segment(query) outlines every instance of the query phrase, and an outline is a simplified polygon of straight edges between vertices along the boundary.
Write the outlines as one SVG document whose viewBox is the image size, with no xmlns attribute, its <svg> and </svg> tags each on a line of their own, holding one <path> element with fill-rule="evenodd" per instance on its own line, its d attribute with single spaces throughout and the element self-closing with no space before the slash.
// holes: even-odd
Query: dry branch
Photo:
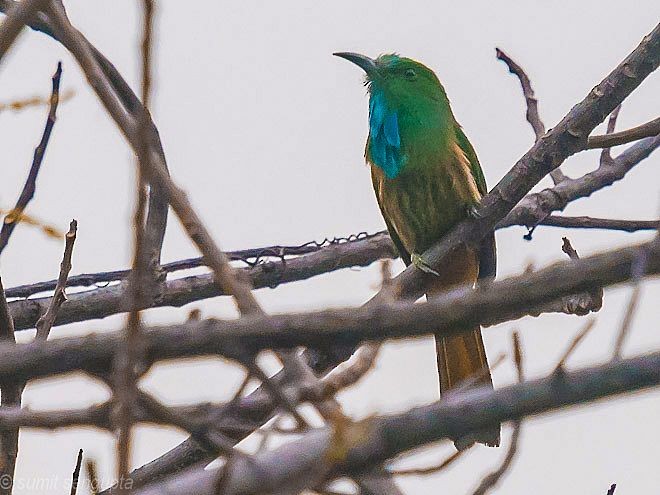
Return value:
<svg viewBox="0 0 660 495">
<path fill-rule="evenodd" d="M 67 300 L 65 289 L 68 275 L 72 267 L 72 261 L 73 249 L 77 233 L 77 222 L 75 219 L 70 222 L 69 230 L 65 236 L 65 247 L 62 261 L 60 267 L 60 271 L 54 293 L 51 299 L 51 303 L 45 313 L 40 317 L 35 326 L 37 331 L 35 339 L 46 341 L 61 306 Z"/>
<path fill-rule="evenodd" d="M 13 1 L 3 12 L 7 15 L 0 26 L 0 62 L 26 24 L 29 24 L 35 14 L 47 4 L 48 0 L 24 0 L 19 3 Z"/>
<path fill-rule="evenodd" d="M 66 236 L 65 247 L 56 289 L 50 305 L 44 315 L 38 319 L 35 341 L 45 342 L 48 337 L 53 322 L 62 303 L 66 298 L 64 291 L 66 284 L 66 279 L 71 268 L 71 260 L 76 234 L 77 223 L 74 219 L 70 225 L 70 229 Z M 15 465 L 18 453 L 19 427 L 2 428 L 0 435 L 2 446 L 2 456 L 0 460 L 0 478 L 10 480 L 9 484 L 0 484 L 0 493 L 6 493 L 11 494 Z M 2 392 L 1 406 L 20 407 L 22 395 L 26 382 L 21 380 L 0 381 Z M 6 340 L 11 344 L 15 345 L 15 339 L 13 331 L 13 320 L 7 313 L 8 308 L 0 280 L 0 340 Z"/>
<path fill-rule="evenodd" d="M 609 163 L 576 179 L 568 178 L 552 188 L 528 195 L 502 220 L 498 222 L 497 227 L 501 228 L 516 225 L 524 225 L 531 228 L 543 222 L 554 211 L 561 211 L 572 201 L 589 196 L 593 193 L 622 179 L 632 168 L 650 155 L 660 144 L 660 136 L 643 139 L 628 148 Z"/>
<path fill-rule="evenodd" d="M 315 276 L 346 268 L 367 266 L 380 259 L 396 257 L 393 245 L 386 231 L 372 235 L 319 247 L 315 244 L 291 247 L 276 246 L 228 252 L 229 259 L 247 261 L 251 266 L 243 269 L 255 288 L 274 288 L 281 284 L 308 279 Z M 57 320 L 56 325 L 105 317 L 125 311 L 123 287 L 114 285 L 85 292 L 71 294 Z M 149 307 L 180 306 L 197 301 L 226 294 L 219 290 L 209 275 L 199 275 L 166 281 L 159 300 Z M 622 229 L 626 231 L 657 228 L 657 221 L 635 221 L 600 219 L 585 217 L 567 217 L 549 216 L 541 224 L 565 227 Z M 10 303 L 16 322 L 17 331 L 32 328 L 39 314 L 48 306 L 50 297 L 42 297 L 23 301 L 14 301 Z M 70 286 L 87 286 L 123 279 L 129 274 L 128 270 L 70 276 Z M 7 297 L 26 297 L 33 294 L 54 289 L 56 280 L 6 289 Z M 201 258 L 193 258 L 163 265 L 163 271 L 170 272 L 191 268 L 203 265 Z M 297 257 L 278 261 L 248 262 L 249 258 L 280 257 L 273 254 L 279 251 L 284 255 L 304 254 Z M 568 182 L 580 180 L 580 187 L 590 185 L 579 179 L 567 179 Z M 551 203 L 542 203 L 551 209 Z M 521 212 L 517 207 L 512 213 Z M 537 212 L 542 211 L 534 207 Z"/>
<path fill-rule="evenodd" d="M 540 117 L 538 109 L 538 103 L 531 85 L 531 82 L 525 71 L 505 53 L 500 49 L 496 47 L 496 58 L 503 61 L 507 65 L 509 72 L 517 76 L 521 84 L 527 107 L 526 114 L 526 118 L 533 130 L 535 135 L 535 143 L 546 133 L 545 126 Z M 550 175 L 555 185 L 561 182 L 566 178 L 558 166 L 556 169 L 551 171 Z"/>
<path fill-rule="evenodd" d="M 660 117 L 636 127 L 627 130 L 614 133 L 609 133 L 599 136 L 590 136 L 588 142 L 587 149 L 602 148 L 607 148 L 639 140 L 648 137 L 654 137 L 660 134 Z"/>
<path fill-rule="evenodd" d="M 70 495 L 76 495 L 79 479 L 83 456 L 83 450 L 80 448 L 77 457 L 76 464 L 74 470 L 72 474 L 72 481 L 71 486 Z"/>
<path fill-rule="evenodd" d="M 324 251 L 330 254 L 330 257 L 317 258 L 315 262 L 325 263 L 327 272 L 333 271 L 334 264 L 339 269 L 348 267 L 344 259 L 355 260 L 356 266 L 363 266 L 381 258 L 394 258 L 398 256 L 393 245 L 389 240 L 389 236 L 385 230 L 374 234 L 363 232 L 345 237 L 337 237 L 320 241 L 312 241 L 296 246 L 269 246 L 224 252 L 230 261 L 241 261 L 251 268 L 276 260 L 288 262 L 292 257 Z M 69 278 L 67 287 L 88 287 L 127 279 L 131 270 L 116 270 L 112 271 L 75 275 Z M 7 298 L 24 298 L 39 293 L 54 290 L 57 280 L 51 280 L 6 289 Z M 203 257 L 195 257 L 163 264 L 160 269 L 167 274 L 205 266 Z M 270 271 L 283 272 L 287 269 L 286 263 L 278 267 L 271 265 Z M 341 244 L 352 244 L 344 249 L 330 249 Z M 355 259 L 355 254 L 360 255 L 364 254 L 365 258 Z M 275 279 L 272 283 L 273 288 L 279 283 Z M 372 238 L 374 242 L 365 242 Z"/>
<path fill-rule="evenodd" d="M 0 493 L 5 494 L 11 494 L 16 461 L 18 450 L 18 428 L 10 428 L 0 430 L 0 478 L 11 481 L 8 486 L 6 484 L 0 488 Z M 0 341 L 9 345 L 15 345 L 14 325 L 4 293 L 1 277 L 0 278 Z M 1 407 L 20 407 L 21 393 L 22 389 L 16 385 L 14 381 L 0 381 Z"/>
<path fill-rule="evenodd" d="M 660 220 L 622 220 L 601 218 L 597 218 L 586 216 L 580 216 L 570 217 L 566 216 L 550 215 L 541 221 L 540 225 L 568 228 L 600 229 L 617 230 L 628 232 L 635 232 L 643 230 L 658 230 L 660 227 Z"/>
<path fill-rule="evenodd" d="M 368 419 L 350 426 L 350 440 L 342 457 L 329 464 L 328 449 L 332 447 L 333 433 L 328 428 L 315 430 L 275 450 L 256 455 L 252 462 L 244 462 L 240 459 L 233 463 L 226 484 L 225 494 L 240 493 L 244 495 L 272 491 L 287 483 L 287 487 L 309 482 L 309 473 L 328 472 L 328 479 L 348 474 L 354 474 L 409 450 L 440 439 L 460 437 L 496 424 L 550 411 L 660 384 L 660 352 L 572 372 L 567 372 L 494 390 L 479 388 L 470 393 L 451 396 L 448 400 L 417 408 L 401 414 Z M 138 490 L 137 494 L 184 493 L 212 494 L 219 474 L 218 470 L 205 470 L 197 468 Z"/>
<path fill-rule="evenodd" d="M 488 284 L 475 290 L 467 288 L 452 291 L 435 301 L 422 304 L 399 303 L 311 313 L 248 317 L 230 321 L 208 320 L 166 327 L 153 327 L 145 332 L 144 353 L 148 362 L 179 357 L 220 354 L 230 357 L 243 357 L 245 353 L 273 348 L 316 347 L 333 346 L 333 339 L 356 344 L 366 341 L 417 336 L 435 333 L 450 335 L 477 324 L 489 325 L 526 315 L 531 308 L 566 295 L 628 281 L 635 275 L 635 266 L 641 254 L 647 258 L 646 276 L 660 273 L 660 242 L 651 242 L 576 260 L 556 263 L 544 269 Z M 0 345 L 0 381 L 31 379 L 78 370 L 97 373 L 108 369 L 121 341 L 121 333 L 115 332 L 82 337 L 58 339 L 50 342 L 19 345 Z"/>
<path fill-rule="evenodd" d="M 15 227 L 20 222 L 25 209 L 33 197 L 36 190 L 36 180 L 42 164 L 45 153 L 56 119 L 56 113 L 59 101 L 59 92 L 62 70 L 61 62 L 58 62 L 57 68 L 52 78 L 52 91 L 50 99 L 50 107 L 45 126 L 41 139 L 34 152 L 33 159 L 28 176 L 21 193 L 13 209 L 5 216 L 0 234 L 0 254 L 4 250 Z"/>
</svg>

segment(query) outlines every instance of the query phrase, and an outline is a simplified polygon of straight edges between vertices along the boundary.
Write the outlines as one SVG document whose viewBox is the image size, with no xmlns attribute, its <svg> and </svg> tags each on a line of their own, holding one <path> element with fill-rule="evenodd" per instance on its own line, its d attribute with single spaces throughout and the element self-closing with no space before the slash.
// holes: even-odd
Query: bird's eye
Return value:
<svg viewBox="0 0 660 495">
<path fill-rule="evenodd" d="M 414 81 L 417 77 L 417 75 L 414 69 L 408 68 L 404 73 L 404 74 L 407 80 L 412 81 Z"/>
</svg>

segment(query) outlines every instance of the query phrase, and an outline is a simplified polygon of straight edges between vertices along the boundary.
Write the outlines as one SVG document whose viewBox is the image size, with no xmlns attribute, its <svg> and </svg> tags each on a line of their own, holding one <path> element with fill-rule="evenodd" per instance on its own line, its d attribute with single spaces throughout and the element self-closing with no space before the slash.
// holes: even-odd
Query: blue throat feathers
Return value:
<svg viewBox="0 0 660 495">
<path fill-rule="evenodd" d="M 387 178 L 392 179 L 397 177 L 405 164 L 405 157 L 401 145 L 397 112 L 388 108 L 384 92 L 372 85 L 370 94 L 369 109 L 369 130 L 370 134 L 369 145 L 369 154 L 373 163 L 383 170 Z"/>
</svg>

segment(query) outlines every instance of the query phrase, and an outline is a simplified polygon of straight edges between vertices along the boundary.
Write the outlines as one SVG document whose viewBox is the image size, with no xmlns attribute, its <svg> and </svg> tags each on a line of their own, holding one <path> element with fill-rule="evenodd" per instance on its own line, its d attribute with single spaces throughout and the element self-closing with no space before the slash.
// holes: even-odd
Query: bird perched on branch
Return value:
<svg viewBox="0 0 660 495">
<path fill-rule="evenodd" d="M 445 90 L 433 71 L 419 62 L 393 54 L 382 55 L 375 60 L 357 53 L 334 53 L 365 70 L 369 97 L 369 132 L 365 153 L 366 161 L 370 164 L 373 186 L 379 206 L 394 244 L 406 265 L 413 263 L 425 272 L 433 274 L 427 298 L 431 298 L 455 286 L 475 284 L 478 279 L 495 277 L 496 256 L 494 235 L 487 237 L 477 251 L 464 247 L 452 254 L 437 271 L 424 262 L 420 255 L 434 244 L 456 224 L 471 214 L 487 190 L 484 176 L 475 152 L 453 114 Z M 441 395 L 467 380 L 472 380 L 493 387 L 480 328 L 476 327 L 454 337 L 436 337 L 437 361 Z M 499 426 L 466 438 L 455 439 L 457 447 L 461 448 L 477 441 L 493 446 L 499 445 Z"/>
</svg>

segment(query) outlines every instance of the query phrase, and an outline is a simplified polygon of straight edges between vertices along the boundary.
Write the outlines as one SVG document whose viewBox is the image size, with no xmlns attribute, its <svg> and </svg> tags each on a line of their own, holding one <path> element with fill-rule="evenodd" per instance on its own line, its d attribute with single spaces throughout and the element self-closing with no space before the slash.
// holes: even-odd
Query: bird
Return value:
<svg viewBox="0 0 660 495">
<path fill-rule="evenodd" d="M 357 53 L 337 52 L 332 55 L 351 61 L 365 72 L 365 83 L 369 96 L 368 136 L 365 149 L 365 158 L 370 167 L 373 187 L 379 207 L 394 245 L 406 265 L 413 264 L 429 274 L 430 284 L 425 297 L 431 299 L 458 286 L 474 286 L 478 280 L 493 279 L 496 273 L 496 249 L 494 233 L 487 236 L 476 249 L 462 247 L 452 253 L 437 270 L 425 263 L 421 255 L 459 222 L 477 213 L 476 207 L 487 192 L 485 177 L 473 147 L 453 114 L 446 92 L 434 71 L 418 61 L 395 54 L 384 54 L 375 59 Z M 453 389 L 472 383 L 492 387 L 492 380 L 480 328 L 476 326 L 452 337 L 435 336 L 437 363 L 441 398 Z M 492 446 L 499 446 L 500 430 L 498 426 L 453 440 L 460 451 L 476 442 Z"/>
</svg>

